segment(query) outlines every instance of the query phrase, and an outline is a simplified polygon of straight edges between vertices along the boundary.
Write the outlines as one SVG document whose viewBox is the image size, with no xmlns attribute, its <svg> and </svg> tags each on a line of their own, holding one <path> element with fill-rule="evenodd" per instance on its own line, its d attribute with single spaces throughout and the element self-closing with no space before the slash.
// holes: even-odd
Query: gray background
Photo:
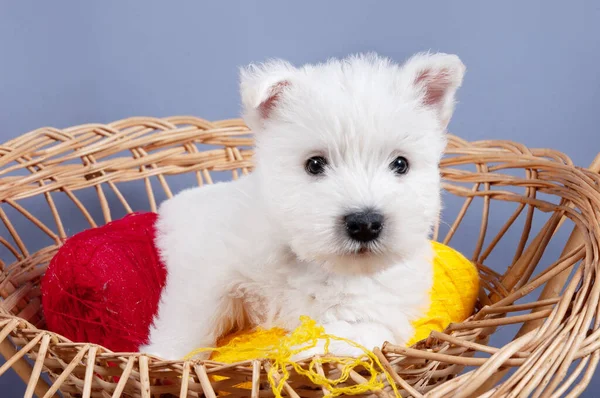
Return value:
<svg viewBox="0 0 600 398">
<path fill-rule="evenodd" d="M 189 113 L 212 120 L 238 116 L 237 66 L 278 56 L 298 64 L 365 51 L 376 51 L 400 61 L 417 51 L 428 50 L 458 53 L 469 70 L 459 95 L 460 102 L 450 127 L 452 132 L 470 140 L 498 138 L 518 141 L 532 147 L 548 147 L 562 150 L 581 166 L 588 165 L 600 148 L 597 126 L 600 119 L 600 87 L 597 68 L 600 62 L 600 3 L 589 1 L 418 2 L 380 1 L 233 1 L 207 2 L 192 1 L 12 2 L 0 0 L 0 143 L 39 126 L 63 127 L 88 122 L 107 122 L 133 115 L 164 116 Z M 0 397 L 22 396 L 25 387 L 12 374 L 0 377 Z M 600 390 L 600 378 L 596 379 L 585 395 L 592 397 Z M 504 220 L 500 217 L 491 221 L 499 226 Z"/>
</svg>

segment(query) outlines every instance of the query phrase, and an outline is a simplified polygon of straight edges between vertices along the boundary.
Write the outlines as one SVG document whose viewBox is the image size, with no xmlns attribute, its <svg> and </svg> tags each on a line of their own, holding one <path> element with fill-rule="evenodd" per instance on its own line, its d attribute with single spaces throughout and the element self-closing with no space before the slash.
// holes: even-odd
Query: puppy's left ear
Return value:
<svg viewBox="0 0 600 398">
<path fill-rule="evenodd" d="M 240 90 L 243 108 L 243 115 L 246 122 L 251 129 L 255 131 L 261 130 L 265 120 L 273 117 L 276 110 L 283 100 L 283 96 L 291 84 L 291 79 L 295 69 L 292 65 L 284 61 L 276 60 L 259 65 L 251 65 L 240 70 Z"/>
<path fill-rule="evenodd" d="M 456 90 L 461 86 L 466 68 L 457 55 L 438 53 L 435 54 L 418 54 L 409 59 L 402 67 L 402 72 L 404 81 L 416 94 L 423 105 L 434 109 L 438 116 L 440 124 L 445 130 L 454 111 Z"/>
</svg>

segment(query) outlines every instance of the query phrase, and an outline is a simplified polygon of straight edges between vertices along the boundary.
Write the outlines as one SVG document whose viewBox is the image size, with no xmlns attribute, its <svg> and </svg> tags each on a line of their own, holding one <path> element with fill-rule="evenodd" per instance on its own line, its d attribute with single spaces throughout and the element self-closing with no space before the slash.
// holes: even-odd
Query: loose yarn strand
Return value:
<svg viewBox="0 0 600 398">
<path fill-rule="evenodd" d="M 217 352 L 222 356 L 221 360 L 226 361 L 228 355 L 235 355 L 238 359 L 241 355 L 249 359 L 266 359 L 271 361 L 271 366 L 267 373 L 267 377 L 276 398 L 282 398 L 282 393 L 285 383 L 290 377 L 289 369 L 293 368 L 297 374 L 307 377 L 314 384 L 325 388 L 330 392 L 326 397 L 330 398 L 345 395 L 358 395 L 383 389 L 385 385 L 379 375 L 384 375 L 386 380 L 392 388 L 396 397 L 401 397 L 396 385 L 375 354 L 360 344 L 344 338 L 327 334 L 322 326 L 317 325 L 313 319 L 303 316 L 299 327 L 289 335 L 280 329 L 274 337 L 270 331 L 260 329 L 254 332 L 254 336 L 262 336 L 270 342 L 264 346 L 249 345 L 245 336 L 234 337 L 224 346 L 212 348 L 201 348 L 193 350 L 184 359 L 189 360 L 204 352 Z M 332 340 L 340 341 L 362 350 L 364 354 L 358 358 L 325 356 L 313 358 L 307 368 L 292 360 L 296 355 L 316 347 L 319 341 L 324 341 L 325 353 L 328 353 L 330 344 Z M 332 380 L 319 374 L 316 369 L 318 365 L 340 365 L 341 372 L 339 377 Z M 349 385 L 342 385 L 351 379 L 351 372 L 362 367 L 370 376 L 365 383 Z"/>
</svg>

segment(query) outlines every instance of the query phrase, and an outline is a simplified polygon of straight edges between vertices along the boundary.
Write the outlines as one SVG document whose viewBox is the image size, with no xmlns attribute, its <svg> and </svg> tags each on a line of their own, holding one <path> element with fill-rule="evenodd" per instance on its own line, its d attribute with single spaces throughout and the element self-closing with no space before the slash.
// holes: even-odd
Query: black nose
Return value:
<svg viewBox="0 0 600 398">
<path fill-rule="evenodd" d="M 356 241 L 363 242 L 369 242 L 378 238 L 383 228 L 383 221 L 384 219 L 382 215 L 373 211 L 352 213 L 345 216 L 344 220 L 347 232 L 350 238 Z"/>
</svg>

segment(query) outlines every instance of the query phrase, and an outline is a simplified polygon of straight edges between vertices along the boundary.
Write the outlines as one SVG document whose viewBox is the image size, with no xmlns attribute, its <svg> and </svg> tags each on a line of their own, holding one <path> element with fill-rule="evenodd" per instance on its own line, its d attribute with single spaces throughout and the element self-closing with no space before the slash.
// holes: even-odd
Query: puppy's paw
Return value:
<svg viewBox="0 0 600 398">
<path fill-rule="evenodd" d="M 158 347 L 154 344 L 148 344 L 139 347 L 139 352 L 145 354 L 153 356 L 161 359 L 172 360 L 176 359 L 178 358 L 173 358 L 169 356 L 166 350 L 164 350 L 164 347 Z"/>
<path fill-rule="evenodd" d="M 309 350 L 297 354 L 292 358 L 295 360 L 308 359 L 315 355 L 332 355 L 340 357 L 360 357 L 365 355 L 365 349 L 370 351 L 376 347 L 380 347 L 385 341 L 389 341 L 393 342 L 393 334 L 388 329 L 381 325 L 372 323 L 350 323 L 342 321 L 332 323 L 323 325 L 327 334 L 338 337 L 343 338 L 356 343 L 364 348 L 358 347 L 348 342 L 344 341 L 331 339 L 328 352 L 325 349 L 325 340 L 320 340 L 317 345 Z"/>
<path fill-rule="evenodd" d="M 179 360 L 183 358 L 188 355 L 190 351 L 176 347 L 169 347 L 165 345 L 161 344 L 151 344 L 153 343 L 144 346 L 140 346 L 139 352 L 154 356 L 166 360 Z M 201 360 L 208 359 L 210 355 L 210 351 L 205 352 L 200 352 L 194 355 L 192 359 L 197 360 Z"/>
<path fill-rule="evenodd" d="M 293 356 L 292 360 L 297 362 L 310 359 L 317 355 L 322 356 L 331 355 L 329 356 L 344 357 L 351 357 L 355 358 L 364 356 L 365 354 L 364 350 L 360 348 L 343 341 L 331 340 L 327 352 L 325 348 L 325 341 L 321 340 L 315 347 L 299 353 Z"/>
</svg>

